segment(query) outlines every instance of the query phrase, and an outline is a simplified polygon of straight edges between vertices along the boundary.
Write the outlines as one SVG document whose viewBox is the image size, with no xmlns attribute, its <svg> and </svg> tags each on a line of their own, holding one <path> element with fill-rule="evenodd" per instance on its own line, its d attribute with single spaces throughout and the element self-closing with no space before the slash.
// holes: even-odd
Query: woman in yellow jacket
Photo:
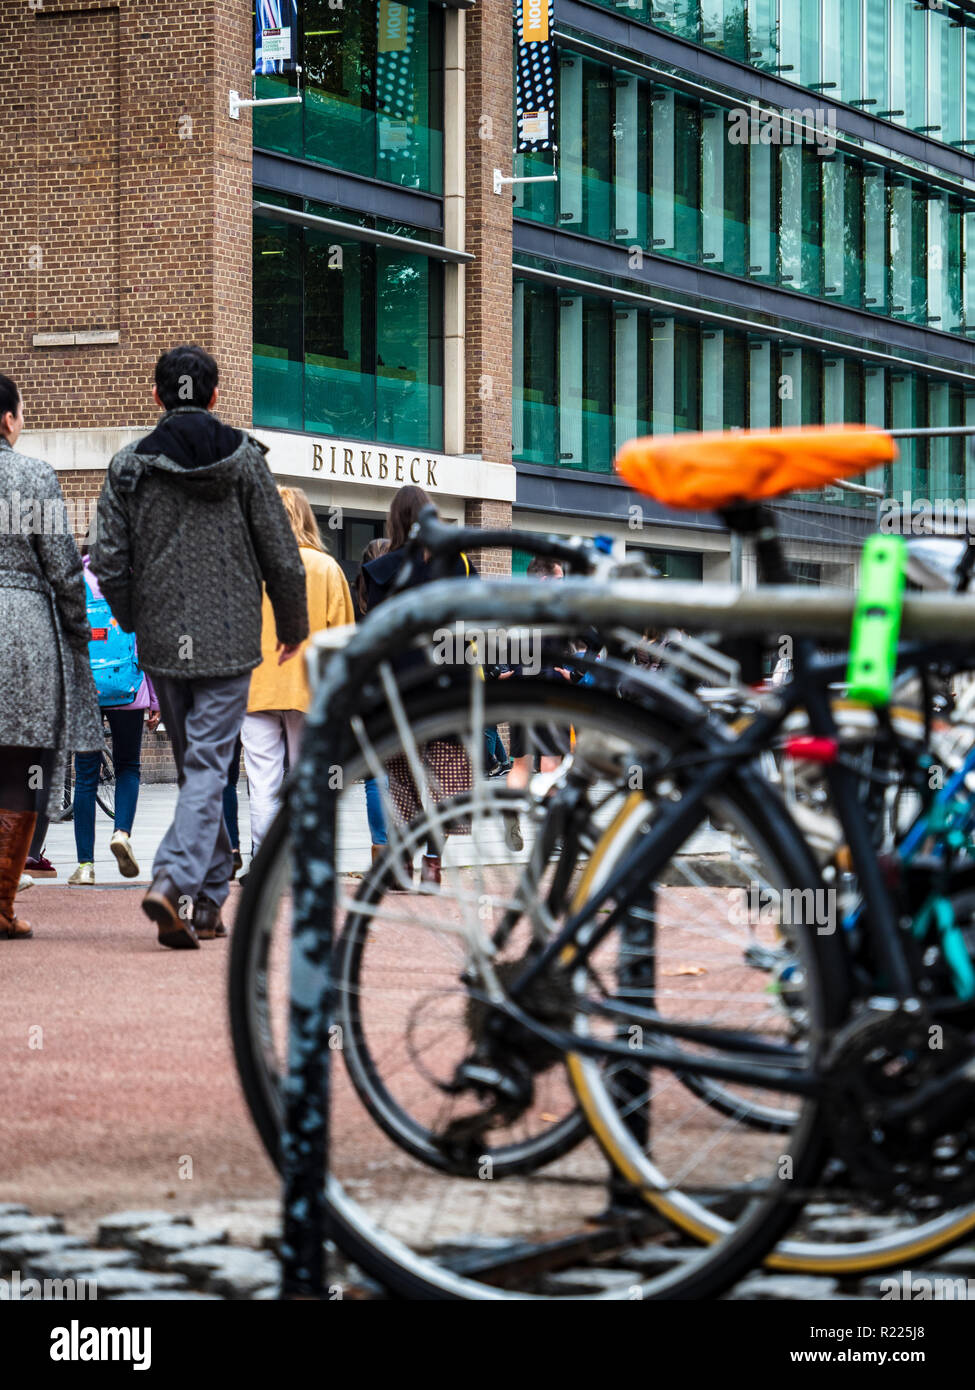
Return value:
<svg viewBox="0 0 975 1390">
<path fill-rule="evenodd" d="M 285 767 L 285 754 L 293 767 L 298 756 L 303 722 L 310 700 L 302 648 L 297 658 L 280 665 L 277 656 L 277 637 L 272 609 L 266 591 L 263 598 L 262 644 L 263 661 L 252 674 L 247 710 L 241 733 L 248 782 L 252 849 L 255 854 L 275 813 Z M 355 621 L 348 583 L 338 563 L 326 552 L 310 504 L 304 491 L 281 486 L 280 493 L 299 546 L 305 573 L 310 632 Z"/>
</svg>

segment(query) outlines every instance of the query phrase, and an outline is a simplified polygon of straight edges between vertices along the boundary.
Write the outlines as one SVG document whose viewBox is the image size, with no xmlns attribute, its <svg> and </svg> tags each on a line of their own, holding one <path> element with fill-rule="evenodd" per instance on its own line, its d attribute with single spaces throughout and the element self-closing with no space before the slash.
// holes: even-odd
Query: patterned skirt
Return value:
<svg viewBox="0 0 975 1390">
<path fill-rule="evenodd" d="M 436 739 L 421 747 L 420 755 L 425 777 L 427 795 L 429 802 L 436 804 L 470 790 L 472 785 L 472 769 L 467 753 L 462 745 L 452 740 Z M 389 779 L 389 794 L 399 822 L 404 825 L 415 819 L 423 809 L 422 799 L 413 777 L 405 754 L 397 754 L 385 764 Z M 453 834 L 470 833 L 470 823 L 458 819 L 444 828 Z"/>
</svg>

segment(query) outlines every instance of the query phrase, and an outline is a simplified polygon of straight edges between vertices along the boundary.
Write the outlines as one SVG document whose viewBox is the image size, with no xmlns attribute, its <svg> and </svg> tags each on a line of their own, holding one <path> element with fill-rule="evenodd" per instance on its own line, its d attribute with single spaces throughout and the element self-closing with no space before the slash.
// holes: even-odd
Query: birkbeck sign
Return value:
<svg viewBox="0 0 975 1390">
<path fill-rule="evenodd" d="M 303 435 L 256 429 L 251 432 L 269 448 L 268 461 L 273 473 L 338 483 L 396 490 L 406 484 L 417 484 L 430 494 L 462 498 L 515 501 L 516 471 L 511 465 L 494 463 L 477 457 L 412 450 L 386 444 Z"/>
<path fill-rule="evenodd" d="M 315 442 L 312 446 L 312 472 L 324 472 L 333 477 L 351 478 L 357 481 L 388 482 L 400 485 L 408 483 L 416 484 L 428 491 L 440 491 L 437 475 L 439 458 L 429 455 L 410 455 L 362 446 L 353 447 Z"/>
</svg>

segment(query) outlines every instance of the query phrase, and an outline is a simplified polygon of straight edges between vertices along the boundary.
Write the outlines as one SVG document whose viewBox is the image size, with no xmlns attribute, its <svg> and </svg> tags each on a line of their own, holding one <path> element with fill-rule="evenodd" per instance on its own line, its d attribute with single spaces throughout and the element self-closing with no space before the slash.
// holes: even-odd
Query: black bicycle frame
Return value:
<svg viewBox="0 0 975 1390">
<path fill-rule="evenodd" d="M 520 1022 L 540 1033 L 539 1025 L 517 1008 L 517 1001 L 538 976 L 555 967 L 567 951 L 573 969 L 585 963 L 625 913 L 630 897 L 652 879 L 655 870 L 674 854 L 701 822 L 705 801 L 717 790 L 733 765 L 751 762 L 769 743 L 791 713 L 804 706 L 813 734 L 836 740 L 838 733 L 830 706 L 828 686 L 842 677 L 847 658 L 823 657 L 809 638 L 796 640 L 796 678 L 772 694 L 741 736 L 731 741 L 714 735 L 694 779 L 677 802 L 664 803 L 659 819 L 602 887 L 550 940 L 508 990 Z M 873 848 L 869 825 L 858 796 L 858 775 L 838 762 L 826 765 L 826 779 L 846 838 L 866 909 L 866 927 L 889 992 L 901 1002 L 911 999 L 913 976 L 899 936 L 897 916 Z M 708 1058 L 654 1047 L 634 1048 L 569 1034 L 542 1034 L 565 1050 L 596 1056 L 621 1056 L 686 1072 L 716 1077 L 798 1094 L 817 1094 L 821 1084 L 815 1072 L 763 1067 L 731 1058 Z M 628 1006 L 628 1021 L 693 1042 L 754 1052 L 754 1038 L 700 1026 L 663 1021 L 654 1011 Z M 655 771 L 662 777 L 688 766 L 679 756 Z M 613 1017 L 613 1007 L 593 1003 L 590 1011 Z M 610 900 L 614 904 L 600 922 L 596 916 Z M 783 1047 L 781 1057 L 801 1055 Z"/>
</svg>

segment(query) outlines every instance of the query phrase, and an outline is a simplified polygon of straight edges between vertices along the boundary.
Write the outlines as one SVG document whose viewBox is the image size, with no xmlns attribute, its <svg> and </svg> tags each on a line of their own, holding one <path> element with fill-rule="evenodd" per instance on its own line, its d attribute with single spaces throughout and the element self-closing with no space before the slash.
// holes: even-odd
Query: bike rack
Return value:
<svg viewBox="0 0 975 1390">
<path fill-rule="evenodd" d="M 309 712 L 302 755 L 290 804 L 292 833 L 295 848 L 294 905 L 290 966 L 290 1003 L 285 1121 L 283 1140 L 284 1192 L 282 1258 L 282 1297 L 286 1299 L 324 1299 L 328 1285 L 325 1187 L 328 1176 L 329 1119 L 331 1091 L 329 1034 L 333 1015 L 332 947 L 334 915 L 337 790 L 330 786 L 331 778 L 314 776 L 314 767 L 339 762 L 338 741 L 333 732 L 343 721 L 321 682 Z"/>
</svg>

